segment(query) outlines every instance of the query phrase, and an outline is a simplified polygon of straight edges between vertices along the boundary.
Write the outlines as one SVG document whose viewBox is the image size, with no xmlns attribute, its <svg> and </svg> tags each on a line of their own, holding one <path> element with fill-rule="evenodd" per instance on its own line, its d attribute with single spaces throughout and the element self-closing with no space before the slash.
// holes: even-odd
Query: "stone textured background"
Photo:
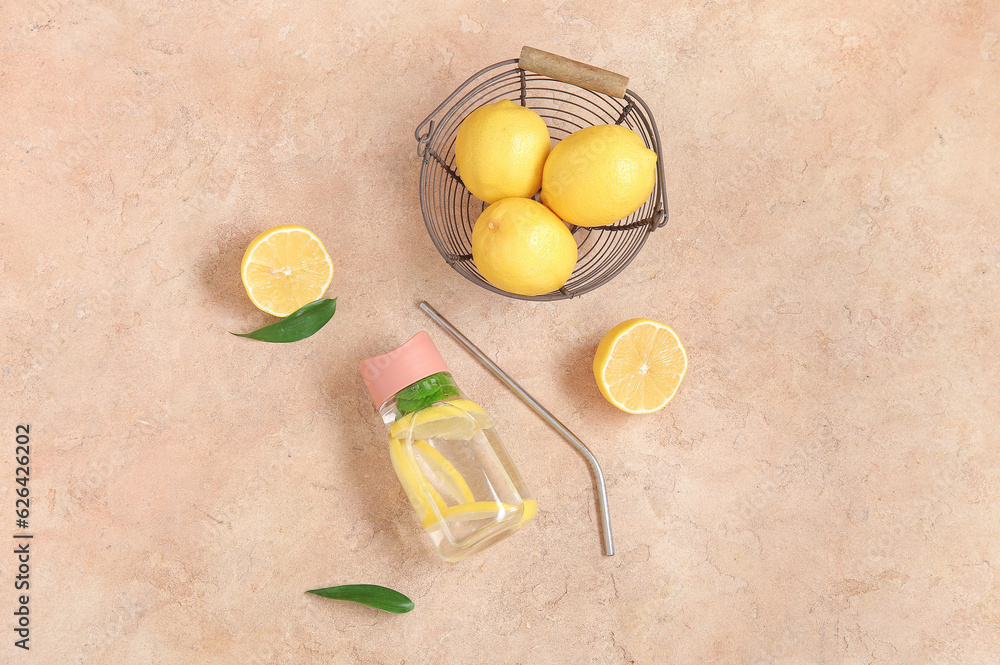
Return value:
<svg viewBox="0 0 1000 665">
<path fill-rule="evenodd" d="M 12 647 L 13 554 L 0 555 L 1 661 L 38 664 L 586 663 L 981 664 L 1000 662 L 1000 483 L 997 302 L 1000 297 L 1000 8 L 992 0 L 559 2 L 232 2 L 11 0 L 0 18 L 0 537 L 12 543 L 14 425 L 32 424 L 32 650 Z M 606 287 L 573 301 L 533 305 L 496 296 L 459 278 L 438 256 L 422 225 L 413 128 L 460 82 L 485 65 L 516 56 L 524 43 L 627 74 L 655 114 L 662 134 L 672 217 L 629 268 Z M 429 329 L 464 388 L 494 415 L 543 512 L 525 531 L 463 564 L 445 564 L 434 555 L 391 471 L 383 431 L 356 371 L 359 360 L 397 345 L 419 329 Z M 337 266 L 330 294 L 341 298 L 334 322 L 307 342 L 272 346 L 228 335 L 270 322 L 243 294 L 238 272 L 243 249 L 259 231 L 280 223 L 302 223 L 322 236 Z M 593 350 L 606 329 L 636 315 L 665 321 L 685 340 L 692 366 L 670 407 L 651 417 L 627 417 L 603 401 L 589 371 Z M 592 446 L 607 473 L 618 555 L 602 557 L 590 480 L 583 459 L 416 309 L 421 298 L 430 301 Z M 384 583 L 412 596 L 417 610 L 402 617 L 305 595 L 310 587 L 359 582 Z"/>
</svg>

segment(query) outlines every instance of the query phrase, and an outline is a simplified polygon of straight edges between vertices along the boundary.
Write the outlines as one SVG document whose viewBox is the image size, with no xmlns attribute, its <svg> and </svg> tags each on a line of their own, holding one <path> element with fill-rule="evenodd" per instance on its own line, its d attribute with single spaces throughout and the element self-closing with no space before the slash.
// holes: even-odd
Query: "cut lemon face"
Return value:
<svg viewBox="0 0 1000 665">
<path fill-rule="evenodd" d="M 669 326 L 647 319 L 631 319 L 620 324 L 607 333 L 600 343 L 594 359 L 593 369 L 598 388 L 607 400 L 620 409 L 633 414 L 652 413 L 665 407 L 676 393 L 687 370 L 687 354 L 677 335 Z"/>
<path fill-rule="evenodd" d="M 293 225 L 284 225 L 272 228 L 258 235 L 249 245 L 244 255 L 241 267 L 241 277 L 247 293 L 254 305 L 267 313 L 281 317 L 287 316 L 303 306 L 323 296 L 332 281 L 334 266 L 322 243 L 316 235 L 304 227 Z"/>
</svg>

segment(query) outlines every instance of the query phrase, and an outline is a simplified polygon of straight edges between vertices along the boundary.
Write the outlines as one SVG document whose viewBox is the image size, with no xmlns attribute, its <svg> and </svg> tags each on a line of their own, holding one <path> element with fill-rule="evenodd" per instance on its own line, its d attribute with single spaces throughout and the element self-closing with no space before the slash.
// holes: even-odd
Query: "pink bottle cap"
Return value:
<svg viewBox="0 0 1000 665">
<path fill-rule="evenodd" d="M 420 380 L 437 373 L 450 371 L 426 331 L 421 331 L 395 350 L 364 360 L 359 367 L 364 382 L 374 403 L 378 407 L 401 390 Z"/>
</svg>

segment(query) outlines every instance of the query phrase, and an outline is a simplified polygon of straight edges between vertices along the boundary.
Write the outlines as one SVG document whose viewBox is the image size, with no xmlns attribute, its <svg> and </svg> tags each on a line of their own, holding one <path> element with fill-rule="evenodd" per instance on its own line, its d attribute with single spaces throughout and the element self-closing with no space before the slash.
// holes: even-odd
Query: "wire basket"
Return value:
<svg viewBox="0 0 1000 665">
<path fill-rule="evenodd" d="M 660 137 L 649 107 L 633 92 L 626 89 L 627 78 L 557 56 L 525 47 L 520 58 L 504 61 L 480 70 L 451 94 L 416 128 L 417 150 L 422 159 L 420 178 L 421 208 L 426 227 L 438 251 L 449 265 L 473 283 L 500 294 L 523 300 L 550 301 L 575 297 L 598 288 L 619 274 L 637 255 L 651 232 L 667 223 L 668 215 Z M 568 225 L 578 245 L 578 260 L 571 276 L 560 290 L 537 296 L 525 296 L 507 292 L 485 281 L 473 262 L 471 240 L 473 225 L 487 205 L 473 196 L 463 184 L 456 169 L 455 142 L 459 125 L 475 108 L 507 98 L 535 111 L 545 120 L 552 138 L 559 140 L 578 129 L 599 124 L 619 124 L 634 130 L 657 156 L 655 185 L 652 194 L 636 212 L 612 225 L 589 228 Z"/>
</svg>

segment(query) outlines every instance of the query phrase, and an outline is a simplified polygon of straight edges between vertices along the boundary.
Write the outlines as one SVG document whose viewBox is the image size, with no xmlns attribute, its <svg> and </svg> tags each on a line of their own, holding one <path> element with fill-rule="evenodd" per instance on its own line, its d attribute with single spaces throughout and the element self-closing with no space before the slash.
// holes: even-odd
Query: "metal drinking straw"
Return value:
<svg viewBox="0 0 1000 665">
<path fill-rule="evenodd" d="M 422 301 L 418 306 L 450 334 L 488 369 L 582 454 L 589 464 L 593 472 L 601 522 L 605 554 L 612 557 L 614 551 L 607 497 L 604 477 L 598 461 L 582 441 L 578 438 L 547 410 L 525 391 L 467 338 L 427 303 Z"/>
</svg>

